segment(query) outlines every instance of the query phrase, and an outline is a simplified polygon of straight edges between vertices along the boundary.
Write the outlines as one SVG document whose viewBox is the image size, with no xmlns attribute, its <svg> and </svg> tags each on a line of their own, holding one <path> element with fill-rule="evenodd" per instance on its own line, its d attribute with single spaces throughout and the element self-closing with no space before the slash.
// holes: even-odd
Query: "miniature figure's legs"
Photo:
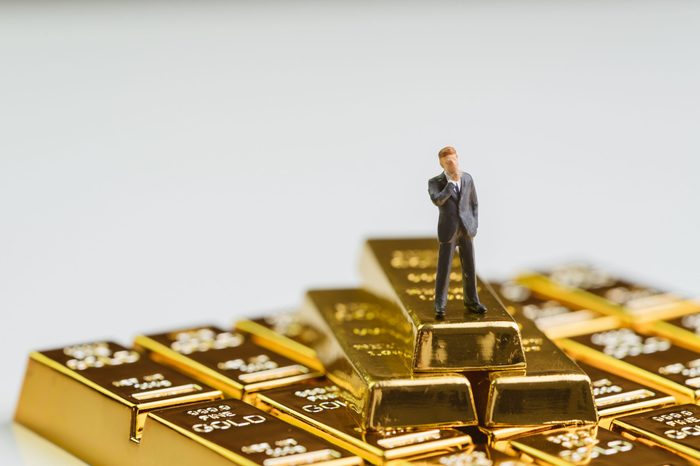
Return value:
<svg viewBox="0 0 700 466">
<path fill-rule="evenodd" d="M 486 310 L 480 303 L 477 291 L 476 280 L 476 276 L 474 262 L 474 253 L 472 239 L 465 231 L 461 231 L 457 240 L 459 251 L 459 255 L 462 268 L 462 273 L 464 296 L 464 306 L 475 312 L 482 313 Z"/>
<path fill-rule="evenodd" d="M 449 285 L 449 278 L 455 246 L 456 245 L 454 240 L 447 242 L 441 242 L 439 246 L 438 262 L 437 266 L 435 286 L 435 297 L 434 299 L 436 311 L 439 315 L 441 310 L 444 313 L 447 302 L 447 296 Z"/>
</svg>

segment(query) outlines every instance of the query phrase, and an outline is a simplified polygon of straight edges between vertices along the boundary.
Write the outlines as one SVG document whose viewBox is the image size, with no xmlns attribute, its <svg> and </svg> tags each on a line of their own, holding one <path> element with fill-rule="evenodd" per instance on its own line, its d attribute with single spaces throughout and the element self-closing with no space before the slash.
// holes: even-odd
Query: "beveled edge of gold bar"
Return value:
<svg viewBox="0 0 700 466">
<path fill-rule="evenodd" d="M 700 390 L 696 391 L 627 362 L 612 357 L 592 348 L 569 339 L 561 339 L 556 342 L 559 346 L 576 359 L 597 367 L 610 371 L 610 368 L 614 368 L 620 371 L 622 375 L 633 381 L 643 384 L 664 392 L 673 394 L 679 402 L 696 402 L 700 397 Z M 599 364 L 603 361 L 607 362 L 607 366 L 603 367 Z"/>
<path fill-rule="evenodd" d="M 684 328 L 668 322 L 661 320 L 660 321 L 644 322 L 634 325 L 634 328 L 638 330 L 667 338 L 680 347 L 694 351 L 700 352 L 700 336 Z"/>
<path fill-rule="evenodd" d="M 122 397 L 115 393 L 110 391 L 75 371 L 37 351 L 33 351 L 29 354 L 29 358 L 35 361 L 59 372 L 104 395 L 130 408 L 136 408 L 137 404 Z"/>
<path fill-rule="evenodd" d="M 269 397 L 264 393 L 256 393 L 254 398 L 255 406 L 286 422 L 320 437 L 325 440 L 362 457 L 373 464 L 381 464 L 387 461 L 404 458 L 444 448 L 459 447 L 472 443 L 471 437 L 465 433 L 458 437 L 449 438 L 431 442 L 384 449 L 377 447 L 358 438 L 347 434 L 296 410 L 291 409 Z M 420 432 L 439 429 L 422 428 L 416 432 Z"/>
<path fill-rule="evenodd" d="M 254 343 L 271 351 L 282 354 L 287 357 L 303 364 L 314 370 L 321 372 L 325 372 L 324 365 L 320 362 L 316 353 L 313 349 L 294 340 L 278 333 L 249 319 L 238 320 L 234 325 L 234 329 L 243 333 L 249 334 Z"/>
<path fill-rule="evenodd" d="M 515 277 L 516 282 L 542 295 L 558 300 L 565 304 L 583 307 L 608 315 L 616 317 L 625 323 L 631 323 L 632 316 L 627 312 L 625 308 L 619 305 L 581 289 L 569 287 L 556 282 L 541 274 L 534 272 L 524 272 Z"/>
<path fill-rule="evenodd" d="M 571 287 L 558 283 L 539 273 L 526 271 L 518 275 L 515 281 L 538 293 L 558 300 L 562 303 L 584 307 L 608 315 L 617 317 L 624 323 L 632 325 L 663 319 L 669 319 L 700 311 L 700 302 L 697 298 L 685 299 L 680 298 L 676 301 L 655 306 L 640 312 L 635 312 L 625 306 L 596 295 L 583 289 Z"/>
<path fill-rule="evenodd" d="M 134 347 L 141 348 L 149 353 L 150 357 L 156 361 L 170 366 L 176 369 L 208 384 L 220 390 L 227 395 L 240 400 L 243 395 L 243 385 L 233 379 L 227 377 L 200 363 L 189 358 L 154 340 L 146 335 L 137 335 L 134 340 Z"/>
<path fill-rule="evenodd" d="M 559 429 L 563 426 L 559 424 L 543 424 L 538 426 L 516 427 L 491 427 L 479 426 L 480 431 L 487 435 L 490 444 L 503 441 L 510 440 L 524 436 Z"/>
<path fill-rule="evenodd" d="M 686 446 L 681 443 L 666 439 L 652 432 L 645 430 L 625 421 L 625 418 L 630 418 L 642 414 L 648 414 L 648 411 L 644 413 L 638 413 L 618 418 L 613 420 L 611 426 L 614 432 L 632 437 L 634 440 L 647 439 L 653 443 L 664 449 L 680 455 L 680 456 L 694 460 L 700 460 L 700 451 Z M 678 405 L 673 408 L 683 409 L 683 405 Z"/>
</svg>

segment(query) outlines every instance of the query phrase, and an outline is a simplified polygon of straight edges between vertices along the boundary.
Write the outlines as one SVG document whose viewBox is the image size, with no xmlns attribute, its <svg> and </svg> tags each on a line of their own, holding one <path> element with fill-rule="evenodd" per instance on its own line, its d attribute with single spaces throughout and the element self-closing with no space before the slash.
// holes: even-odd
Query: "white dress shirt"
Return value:
<svg viewBox="0 0 700 466">
<path fill-rule="evenodd" d="M 451 179 L 449 175 L 445 172 L 444 173 L 445 175 L 449 183 L 450 183 L 454 184 L 458 193 L 460 192 L 460 185 L 461 179 L 460 177 L 460 181 L 455 181 Z"/>
</svg>

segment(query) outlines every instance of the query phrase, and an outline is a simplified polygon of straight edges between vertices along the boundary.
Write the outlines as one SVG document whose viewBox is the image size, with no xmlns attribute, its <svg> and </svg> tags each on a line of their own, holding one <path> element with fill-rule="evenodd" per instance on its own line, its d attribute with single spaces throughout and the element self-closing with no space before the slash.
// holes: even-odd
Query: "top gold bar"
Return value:
<svg viewBox="0 0 700 466">
<path fill-rule="evenodd" d="M 480 300 L 489 309 L 485 315 L 466 312 L 462 304 L 461 269 L 458 262 L 454 262 L 450 279 L 458 282 L 450 287 L 445 319 L 436 320 L 433 302 L 438 243 L 434 238 L 409 238 L 404 239 L 370 239 L 366 242 L 361 261 L 363 284 L 367 289 L 396 303 L 404 313 L 412 328 L 414 350 L 412 364 L 414 370 L 419 371 L 525 369 L 525 361 L 518 326 L 495 295 L 478 279 L 478 291 Z"/>
</svg>

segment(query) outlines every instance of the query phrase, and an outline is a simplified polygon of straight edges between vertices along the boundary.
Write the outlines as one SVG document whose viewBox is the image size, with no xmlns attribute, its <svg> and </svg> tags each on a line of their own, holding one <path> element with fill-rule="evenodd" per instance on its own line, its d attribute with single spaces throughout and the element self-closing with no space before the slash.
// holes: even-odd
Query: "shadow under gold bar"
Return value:
<svg viewBox="0 0 700 466">
<path fill-rule="evenodd" d="M 385 432 L 363 431 L 343 399 L 340 388 L 328 381 L 307 381 L 296 385 L 256 394 L 256 406 L 292 424 L 309 431 L 322 438 L 362 457 L 373 464 L 382 464 L 389 460 L 449 449 L 453 450 L 471 444 L 470 436 L 455 429 L 393 429 Z"/>
<path fill-rule="evenodd" d="M 111 342 L 97 342 L 70 346 L 60 349 L 31 353 L 15 415 L 15 420 L 89 463 L 97 465 L 113 465 L 136 464 L 139 458 L 139 444 L 148 412 L 159 408 L 182 405 L 199 401 L 221 398 L 222 393 L 193 379 L 147 359 L 140 353 Z"/>
<path fill-rule="evenodd" d="M 290 358 L 318 371 L 325 371 L 316 353 L 312 347 L 326 337 L 314 329 L 300 324 L 295 312 L 285 312 L 259 318 L 239 320 L 235 324 L 235 328 L 238 332 L 249 334 L 252 341 L 256 344 L 278 353 L 285 354 Z"/>
<path fill-rule="evenodd" d="M 144 466 L 191 466 L 195 465 L 218 466 L 238 465 L 243 466 L 354 466 L 363 464 L 362 459 L 315 436 L 282 421 L 240 400 L 228 399 L 215 402 L 201 403 L 183 408 L 160 410 L 150 414 L 141 448 Z"/>
<path fill-rule="evenodd" d="M 662 450 L 650 447 L 641 443 L 629 441 L 616 433 L 602 428 L 593 429 L 585 428 L 568 428 L 520 438 L 495 446 L 511 453 L 520 453 L 523 459 L 554 466 L 567 466 L 576 465 L 599 466 L 687 466 L 687 462 Z"/>
<path fill-rule="evenodd" d="M 229 396 L 240 399 L 250 393 L 277 387 L 321 376 L 319 372 L 255 344 L 244 334 L 237 332 L 228 332 L 213 326 L 202 326 L 158 334 L 136 336 L 135 345 L 148 351 L 154 360 L 170 365 L 220 390 Z"/>
<path fill-rule="evenodd" d="M 511 428 L 499 433 L 499 428 L 551 425 L 576 425 L 595 424 L 598 419 L 589 377 L 531 321 L 516 313 L 515 319 L 519 326 L 527 367 L 524 371 L 498 371 L 470 373 L 468 376 L 472 384 L 480 424 L 494 438 L 502 438 L 505 433 L 513 432 Z M 483 284 L 488 289 L 490 285 Z"/>
<path fill-rule="evenodd" d="M 498 295 L 506 306 L 512 307 L 516 313 L 534 322 L 541 331 L 552 340 L 584 333 L 590 333 L 619 327 L 621 323 L 619 318 L 577 306 L 565 304 L 557 300 L 541 296 L 531 289 L 512 281 L 507 281 L 495 287 Z"/>
<path fill-rule="evenodd" d="M 616 317 L 629 324 L 635 324 L 640 322 L 672 318 L 695 312 L 700 311 L 700 301 L 681 297 L 672 293 L 660 291 L 650 287 L 633 283 L 614 276 L 598 268 L 584 264 L 565 264 L 546 271 L 525 273 L 516 278 L 519 283 L 542 295 L 570 305 L 582 307 Z"/>
<path fill-rule="evenodd" d="M 690 460 L 695 464 L 700 464 L 700 407 L 692 404 L 686 404 L 618 418 L 613 423 L 613 430 L 620 432 L 625 437 L 660 447 Z"/>
<path fill-rule="evenodd" d="M 343 390 L 344 397 L 363 429 L 377 430 L 400 427 L 446 427 L 477 424 L 471 388 L 467 378 L 459 374 L 413 374 L 411 367 L 412 344 L 410 326 L 398 308 L 390 302 L 362 289 L 342 289 L 338 290 L 314 290 L 307 293 L 303 309 L 299 316 L 301 323 L 317 329 L 329 337 L 314 348 L 326 368 L 328 378 Z"/>
<path fill-rule="evenodd" d="M 470 447 L 462 451 L 455 451 L 440 453 L 427 454 L 416 458 L 402 459 L 386 462 L 385 466 L 532 466 L 532 464 L 521 461 L 510 455 L 498 451 L 484 444 L 479 444 Z"/>
<path fill-rule="evenodd" d="M 676 400 L 673 396 L 625 378 L 615 373 L 603 370 L 579 361 L 578 364 L 591 379 L 595 401 L 599 416 L 598 426 L 609 428 L 612 421 L 617 417 L 624 416 L 660 408 L 675 404 Z"/>
<path fill-rule="evenodd" d="M 415 371 L 522 369 L 525 363 L 517 325 L 495 296 L 478 280 L 477 286 L 480 300 L 488 309 L 487 314 L 477 314 L 466 311 L 462 303 L 461 269 L 456 260 L 453 264 L 445 319 L 436 320 L 433 301 L 438 244 L 434 238 L 410 238 L 406 239 L 371 239 L 366 242 L 361 260 L 361 269 L 364 286 L 371 291 L 390 300 L 398 305 L 411 325 L 412 343 L 412 364 Z"/>
<path fill-rule="evenodd" d="M 629 328 L 623 328 L 599 332 L 558 340 L 557 344 L 576 359 L 610 372 L 615 372 L 634 381 L 671 394 L 680 402 L 696 402 L 700 400 L 700 354 L 677 346 L 666 338 L 647 335 Z"/>
</svg>

